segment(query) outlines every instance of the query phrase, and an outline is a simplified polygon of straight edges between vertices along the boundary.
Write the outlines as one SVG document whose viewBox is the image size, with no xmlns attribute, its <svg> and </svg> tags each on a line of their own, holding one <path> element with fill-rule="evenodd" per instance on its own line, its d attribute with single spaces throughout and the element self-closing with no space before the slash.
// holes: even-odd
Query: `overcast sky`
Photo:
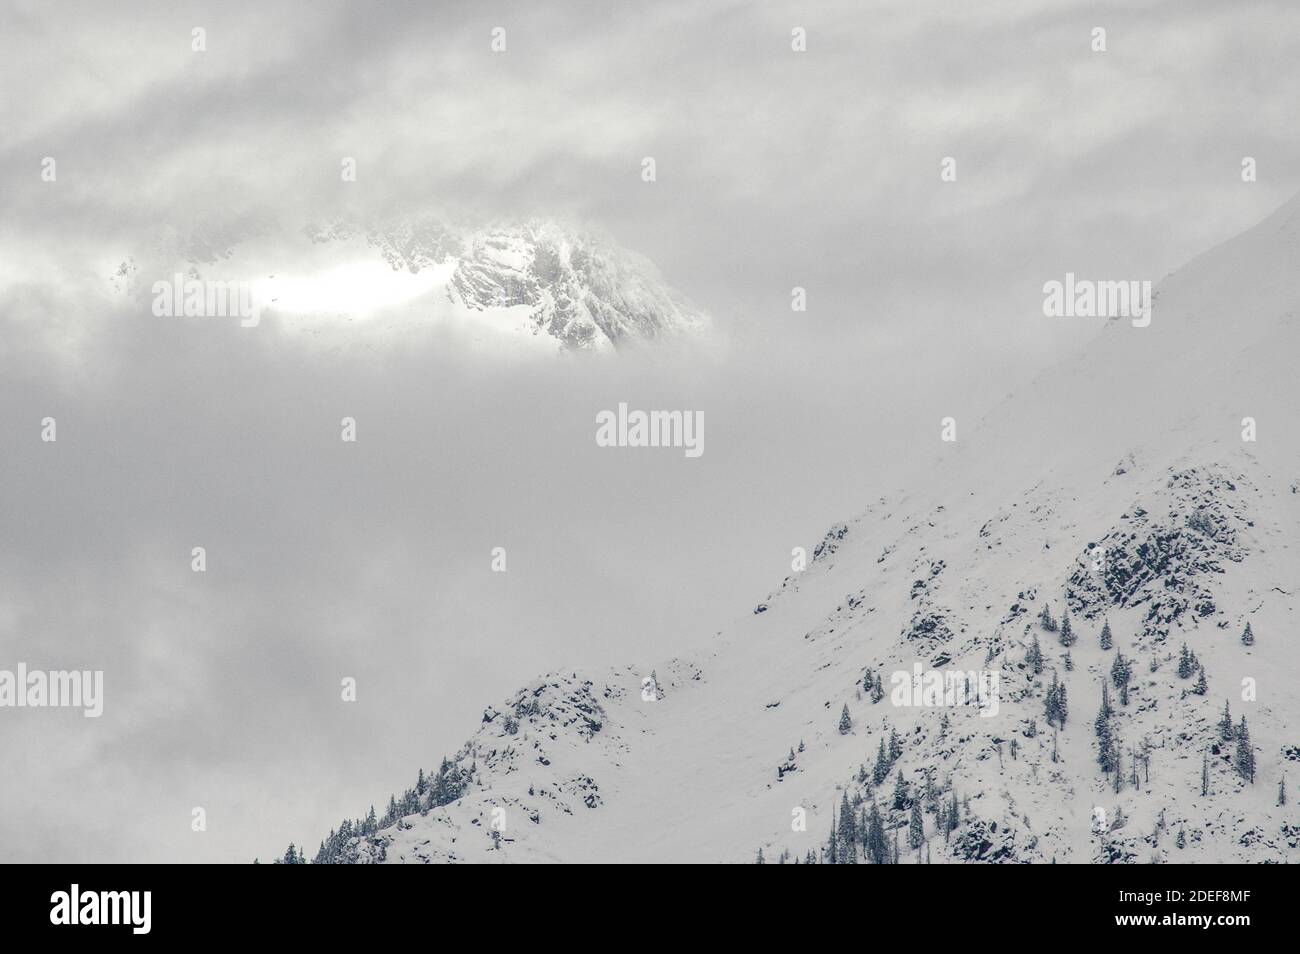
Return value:
<svg viewBox="0 0 1300 954">
<path fill-rule="evenodd" d="M 538 672 L 630 662 L 651 666 L 744 615 L 788 572 L 789 552 L 892 488 L 931 449 L 940 416 L 975 412 L 1089 335 L 1089 327 L 1042 318 L 1042 283 L 1065 273 L 1154 280 L 1262 218 L 1300 188 L 1294 126 L 1300 11 L 1293 2 L 847 2 L 57 4 L 5 2 L 0 48 L 0 666 L 105 670 L 105 716 L 50 710 L 0 710 L 0 860 L 247 860 L 307 840 L 310 854 L 332 824 L 382 802 L 470 735 L 481 712 Z M 341 215 L 426 214 L 519 217 L 540 214 L 590 220 L 656 263 L 668 281 L 713 316 L 728 347 L 720 353 L 540 363 L 469 352 L 454 336 L 387 334 L 372 322 L 322 342 L 276 328 L 160 321 L 110 291 L 112 268 L 178 234 L 240 239 Z M 698 459 L 597 449 L 593 414 L 617 404 L 704 410 L 707 452 Z M 337 439 L 342 416 L 359 420 L 355 446 Z M 208 573 L 190 572 L 190 549 L 207 547 Z M 342 677 L 358 679 L 358 703 L 339 701 Z M 489 572 L 494 546 L 508 549 L 508 573 Z M 340 182 L 342 156 L 357 158 L 357 182 Z M 39 441 L 44 416 L 58 419 L 58 442 Z M 808 312 L 790 311 L 794 285 L 807 288 Z M 1241 182 L 1242 157 L 1258 160 L 1258 182 Z M 208 831 L 190 831 L 192 807 L 207 809 Z M 943 157 L 957 159 L 957 181 L 939 181 Z M 807 52 L 791 51 L 792 28 L 807 30 Z M 1090 50 L 1095 26 L 1107 29 L 1106 53 Z M 656 158 L 657 182 L 641 181 L 644 156 Z M 43 158 L 57 159 L 57 181 L 41 181 Z M 506 52 L 490 50 L 495 26 L 506 28 Z M 193 28 L 205 29 L 206 51 L 192 51 Z"/>
</svg>

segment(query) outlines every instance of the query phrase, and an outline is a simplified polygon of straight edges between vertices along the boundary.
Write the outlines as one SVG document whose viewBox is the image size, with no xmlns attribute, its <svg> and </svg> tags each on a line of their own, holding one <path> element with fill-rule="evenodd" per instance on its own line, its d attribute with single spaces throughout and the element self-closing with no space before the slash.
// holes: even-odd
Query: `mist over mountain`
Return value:
<svg viewBox="0 0 1300 954">
<path fill-rule="evenodd" d="M 1300 667 L 1289 627 L 1300 592 L 1300 459 L 1292 410 L 1300 394 L 1288 366 L 1300 343 L 1300 204 L 1298 197 L 1252 230 L 1202 255 L 1158 285 L 1150 326 L 1110 317 L 1082 352 L 1044 371 L 979 421 L 958 418 L 934 465 L 917 471 L 905 489 L 830 530 L 796 570 L 731 627 L 683 658 L 641 658 L 622 668 L 554 671 L 486 708 L 463 748 L 419 771 L 410 789 L 329 833 L 314 858 L 318 862 L 575 861 L 1023 862 L 1294 861 L 1300 858 L 1300 826 L 1286 794 L 1300 769 Z"/>
<path fill-rule="evenodd" d="M 1300 142 L 1291 129 L 1300 8 L 1283 0 L 1099 6 L 1089 0 L 772 4 L 679 0 L 645 4 L 317 3 L 139 0 L 131 10 L 16 0 L 0 33 L 0 185 L 0 703 L 21 673 L 81 673 L 96 709 L 0 704 L 0 852 L 9 862 L 233 863 L 303 853 L 332 861 L 642 859 L 811 860 L 1292 860 L 1281 790 L 1295 743 L 1284 635 L 1293 580 L 1295 210 Z M 894 703 L 894 678 L 920 666 L 920 705 Z M 974 706 L 927 704 L 936 678 L 942 690 L 974 688 Z M 1254 782 L 1235 727 L 1247 717 Z"/>
<path fill-rule="evenodd" d="M 179 274 L 200 295 L 210 284 L 242 286 L 257 316 L 246 324 L 279 318 L 309 333 L 318 333 L 327 319 L 364 320 L 380 315 L 390 321 L 458 322 L 474 333 L 536 338 L 538 352 L 607 353 L 647 345 L 703 346 L 713 338 L 710 318 L 669 287 L 653 264 L 594 228 L 534 218 L 520 222 L 454 226 L 431 216 L 407 216 L 367 225 L 348 219 L 292 230 L 267 222 L 244 223 L 239 228 L 160 233 L 151 249 L 130 257 L 113 270 L 112 290 L 158 312 L 158 282 Z M 169 317 L 213 317 L 207 304 L 185 313 L 180 307 L 168 310 Z M 518 346 L 518 340 L 504 340 L 503 346 Z"/>
</svg>

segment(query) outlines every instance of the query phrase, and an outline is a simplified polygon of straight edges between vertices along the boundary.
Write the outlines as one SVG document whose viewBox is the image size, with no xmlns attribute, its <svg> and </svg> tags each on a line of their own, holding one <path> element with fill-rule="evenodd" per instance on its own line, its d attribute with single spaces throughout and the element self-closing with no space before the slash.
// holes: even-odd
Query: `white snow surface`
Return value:
<svg viewBox="0 0 1300 954">
<path fill-rule="evenodd" d="M 1100 319 L 1095 339 L 1073 358 L 1038 374 L 983 420 L 959 419 L 956 443 L 918 434 L 914 482 L 830 531 L 810 562 L 687 659 L 644 658 L 612 671 L 558 670 L 489 708 L 455 760 L 474 772 L 466 793 L 449 805 L 422 809 L 352 844 L 358 862 L 750 862 L 761 847 L 767 860 L 821 852 L 843 795 L 868 797 L 857 770 L 872 768 L 880 738 L 897 729 L 903 755 L 874 796 L 884 811 L 899 770 L 915 783 L 927 769 L 965 803 L 959 828 L 946 841 L 933 814 L 924 815 L 928 852 L 906 848 L 907 811 L 885 812 L 886 827 L 902 826 L 902 861 L 1098 862 L 1300 862 L 1300 644 L 1292 627 L 1300 585 L 1300 468 L 1296 358 L 1300 352 L 1300 197 L 1246 233 L 1201 256 L 1158 284 L 1152 325 Z M 999 673 L 999 709 L 991 718 L 969 708 L 895 706 L 889 676 L 912 665 Z M 1129 748 L 1150 740 L 1150 778 L 1116 792 L 1097 766 L 1093 721 L 1115 652 L 1133 659 L 1133 687 L 1126 707 L 1112 688 L 1127 777 Z M 1224 702 L 1249 722 L 1259 768 L 1254 784 L 1245 783 L 1230 766 L 1231 743 L 1213 752 Z M 526 270 L 522 233 L 481 236 L 466 259 L 498 276 Z M 1054 671 L 1068 689 L 1070 709 L 1055 763 L 1042 699 Z M 1071 672 L 1063 667 L 1064 648 L 1036 620 L 1045 602 L 1059 621 L 1067 605 L 1077 638 Z M 1204 664 L 1210 691 L 1201 697 L 1175 671 L 1184 641 Z M 884 675 L 886 697 L 875 704 L 859 690 L 866 667 Z M 1035 634 L 1046 658 L 1045 672 L 1035 677 L 1024 658 Z M 1125 820 L 1111 831 L 1094 833 L 1095 809 Z M 645 702 L 641 684 L 654 670 L 663 698 Z M 1113 650 L 1097 644 L 1104 618 L 1115 633 Z M 1258 441 L 1240 439 L 1246 416 L 1257 419 Z M 1209 756 L 1210 795 L 1201 796 L 1202 756 Z M 796 808 L 807 810 L 807 831 L 791 830 Z M 847 735 L 836 729 L 846 703 L 854 725 Z M 493 808 L 505 809 L 500 837 L 493 836 Z M 1278 785 L 1286 775 L 1289 803 L 1277 806 Z M 1250 648 L 1239 639 L 1248 621 L 1257 640 Z M 1254 680 L 1255 699 L 1243 699 L 1243 681 Z M 802 740 L 791 770 L 777 773 Z M 1092 544 L 1107 548 L 1097 571 Z"/>
</svg>

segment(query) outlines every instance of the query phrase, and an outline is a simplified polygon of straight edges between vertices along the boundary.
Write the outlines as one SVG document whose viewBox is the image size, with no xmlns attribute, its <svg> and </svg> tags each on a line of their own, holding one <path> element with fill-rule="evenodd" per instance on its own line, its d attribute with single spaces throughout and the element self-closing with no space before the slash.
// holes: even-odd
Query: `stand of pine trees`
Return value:
<svg viewBox="0 0 1300 954">
<path fill-rule="evenodd" d="M 391 826 L 403 817 L 450 804 L 460 798 L 469 786 L 477 771 L 477 765 L 472 762 L 468 767 L 444 758 L 436 775 L 429 777 L 420 769 L 414 788 L 406 791 L 400 799 L 393 795 L 383 816 L 378 816 L 372 805 L 364 818 L 345 820 L 323 840 L 311 864 L 332 864 L 351 863 L 357 861 L 362 840 L 373 837 L 382 829 Z M 298 848 L 298 861 L 289 861 L 289 851 L 281 863 L 307 863 L 305 856 Z"/>
</svg>

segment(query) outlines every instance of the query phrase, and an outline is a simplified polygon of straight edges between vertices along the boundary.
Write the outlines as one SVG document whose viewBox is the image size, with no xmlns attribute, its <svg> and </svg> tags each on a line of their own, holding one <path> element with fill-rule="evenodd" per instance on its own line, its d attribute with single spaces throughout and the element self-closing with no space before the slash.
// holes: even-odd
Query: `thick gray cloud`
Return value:
<svg viewBox="0 0 1300 954">
<path fill-rule="evenodd" d="M 787 570 L 790 550 L 885 491 L 930 451 L 939 416 L 986 407 L 1011 382 L 1080 341 L 1090 328 L 1041 319 L 1041 283 L 1066 271 L 1154 279 L 1261 217 L 1298 188 L 1290 85 L 1300 14 L 1290 3 L 1043 3 L 310 4 L 11 4 L 1 45 L 0 194 L 0 664 L 106 670 L 106 715 L 7 710 L 0 714 L 0 840 L 6 860 L 244 860 L 310 838 L 404 785 L 471 732 L 479 710 L 542 670 L 632 661 L 648 666 L 701 642 L 763 597 Z M 369 216 L 428 212 L 493 216 L 560 214 L 597 221 L 713 314 L 730 342 L 725 353 L 519 364 L 469 352 L 457 335 L 360 324 L 322 343 L 279 327 L 156 321 L 107 289 L 113 267 L 170 233 L 242 236 L 348 213 Z M 705 456 L 605 453 L 592 440 L 594 412 L 619 403 L 705 411 Z M 1260 182 L 1242 184 L 1238 166 L 1246 154 L 1259 160 Z M 488 572 L 491 547 L 507 547 L 509 573 Z M 357 445 L 337 440 L 342 416 L 358 419 Z M 360 701 L 339 702 L 341 677 L 358 678 Z M 208 573 L 189 572 L 190 548 L 208 548 Z M 789 311 L 793 285 L 808 288 L 809 312 Z M 39 421 L 58 418 L 58 443 L 39 442 Z M 190 832 L 191 807 L 208 809 L 209 832 Z M 358 159 L 358 182 L 339 182 L 342 156 Z M 1108 52 L 1089 51 L 1092 26 L 1107 27 Z M 941 157 L 957 158 L 957 182 L 939 182 Z M 793 26 L 808 29 L 808 52 L 789 50 Z M 641 157 L 656 157 L 658 182 L 640 181 Z M 507 28 L 507 52 L 490 52 L 492 27 Z M 58 159 L 57 182 L 40 181 L 42 157 Z M 207 52 L 191 52 L 191 28 L 206 29 Z"/>
</svg>

